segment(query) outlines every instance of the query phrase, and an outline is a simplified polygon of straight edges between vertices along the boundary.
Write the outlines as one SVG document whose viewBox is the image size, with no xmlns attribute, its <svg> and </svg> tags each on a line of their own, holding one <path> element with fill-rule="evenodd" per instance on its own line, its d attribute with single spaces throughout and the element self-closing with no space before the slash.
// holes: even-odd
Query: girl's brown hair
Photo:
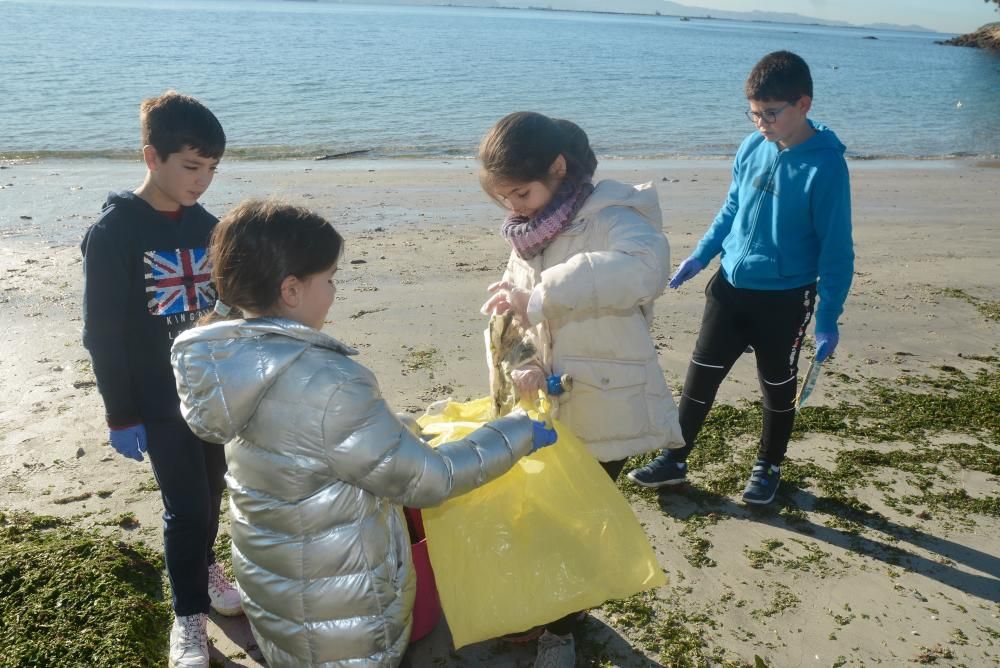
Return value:
<svg viewBox="0 0 1000 668">
<path fill-rule="evenodd" d="M 553 119 L 537 112 L 516 112 L 506 116 L 494 125 L 481 142 L 478 155 L 481 164 L 480 181 L 484 190 L 492 195 L 497 185 L 505 183 L 528 183 L 534 181 L 549 182 L 549 168 L 560 154 L 565 158 L 567 167 L 566 179 L 579 182 L 591 180 L 597 166 L 597 160 L 585 132 L 576 124 L 564 119 Z"/>
<path fill-rule="evenodd" d="M 242 202 L 224 216 L 213 231 L 208 252 L 212 268 L 212 278 L 219 301 L 232 310 L 226 317 L 214 312 L 203 318 L 200 325 L 228 317 L 240 317 L 243 310 L 266 314 L 278 302 L 282 281 L 289 276 L 303 278 L 330 268 L 339 260 L 343 247 L 343 239 L 327 220 L 308 209 L 277 201 L 256 199 Z"/>
</svg>

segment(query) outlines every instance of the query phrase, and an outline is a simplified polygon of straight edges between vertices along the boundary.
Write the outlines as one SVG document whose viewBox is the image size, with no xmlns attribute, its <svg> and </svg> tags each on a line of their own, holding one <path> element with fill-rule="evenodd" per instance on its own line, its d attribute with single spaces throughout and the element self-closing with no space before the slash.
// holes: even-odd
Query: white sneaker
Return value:
<svg viewBox="0 0 1000 668">
<path fill-rule="evenodd" d="M 192 615 L 176 617 L 170 633 L 169 668 L 206 668 L 210 667 L 206 627 L 207 621 L 207 615 L 202 613 Z"/>
<path fill-rule="evenodd" d="M 537 653 L 534 668 L 573 668 L 575 664 L 575 645 L 573 635 L 569 634 L 563 636 L 554 634 L 546 630 L 538 639 Z"/>
<path fill-rule="evenodd" d="M 239 591 L 226 578 L 222 567 L 217 563 L 213 563 L 208 568 L 208 591 L 210 598 L 210 605 L 215 611 L 224 616 L 237 616 L 243 614 Z"/>
</svg>

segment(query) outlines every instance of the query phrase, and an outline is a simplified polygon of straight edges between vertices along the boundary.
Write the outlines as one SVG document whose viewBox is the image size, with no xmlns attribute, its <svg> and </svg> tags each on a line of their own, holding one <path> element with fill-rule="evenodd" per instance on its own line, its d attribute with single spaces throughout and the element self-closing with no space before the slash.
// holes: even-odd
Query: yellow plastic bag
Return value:
<svg viewBox="0 0 1000 668">
<path fill-rule="evenodd" d="M 571 613 L 600 605 L 610 599 L 620 599 L 666 583 L 666 578 L 643 531 L 627 502 L 595 459 L 569 430 L 555 422 L 559 442 L 520 460 L 509 473 L 469 493 L 423 511 L 427 542 L 441 603 L 457 647 L 549 623 Z M 438 413 L 421 417 L 418 421 L 425 435 L 434 435 L 431 446 L 461 438 L 489 419 L 491 398 L 464 403 L 450 402 Z"/>
</svg>

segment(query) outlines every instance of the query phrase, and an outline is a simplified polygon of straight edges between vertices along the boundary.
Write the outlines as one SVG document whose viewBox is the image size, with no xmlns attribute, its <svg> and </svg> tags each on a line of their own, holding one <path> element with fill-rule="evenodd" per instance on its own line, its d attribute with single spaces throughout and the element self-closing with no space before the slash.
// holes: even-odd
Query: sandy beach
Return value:
<svg viewBox="0 0 1000 668">
<path fill-rule="evenodd" d="M 728 440 L 728 462 L 691 463 L 691 485 L 656 497 L 621 485 L 659 556 L 670 583 L 653 594 L 594 610 L 578 647 L 579 665 L 753 665 L 756 655 L 769 666 L 996 665 L 1000 656 L 1000 439 L 995 413 L 954 420 L 930 403 L 920 427 L 892 439 L 866 440 L 859 425 L 880 426 L 862 410 L 878 397 L 871 383 L 895 390 L 962 396 L 961 378 L 978 379 L 985 408 L 997 406 L 1000 281 L 1000 171 L 996 164 L 956 161 L 852 162 L 857 275 L 841 323 L 841 345 L 809 404 L 832 415 L 846 403 L 862 411 L 847 430 L 806 430 L 788 448 L 792 484 L 772 507 L 753 511 L 738 501 L 742 480 L 722 486 L 717 472 L 752 455 L 756 436 L 741 431 Z M 509 250 L 497 232 L 502 213 L 480 190 L 473 160 L 225 162 L 202 203 L 217 216 L 248 196 L 277 196 L 315 209 L 333 222 L 348 242 L 326 332 L 361 350 L 360 359 L 376 373 L 386 397 L 395 410 L 418 413 L 438 398 L 472 399 L 488 392 L 479 307 L 502 270 Z M 78 243 L 109 191 L 136 187 L 144 174 L 139 162 L 92 160 L 3 163 L 0 172 L 0 378 L 0 508 L 73 518 L 76 524 L 161 549 L 160 500 L 149 465 L 121 458 L 107 445 L 102 406 L 80 338 L 82 273 Z M 727 161 L 610 161 L 601 164 L 597 178 L 656 183 L 675 266 L 688 255 L 717 211 L 730 179 Z M 707 271 L 659 300 L 654 331 L 667 381 L 678 395 L 700 322 Z M 445 623 L 411 649 L 405 663 L 414 666 L 531 666 L 534 649 L 487 642 L 454 652 Z M 246 622 L 212 617 L 210 633 L 220 666 L 259 666 Z M 755 370 L 748 354 L 722 386 L 718 402 L 742 410 L 759 397 Z M 126 530 L 101 524 L 132 511 L 139 526 Z M 934 387 L 911 383 L 922 376 L 951 379 Z"/>
</svg>

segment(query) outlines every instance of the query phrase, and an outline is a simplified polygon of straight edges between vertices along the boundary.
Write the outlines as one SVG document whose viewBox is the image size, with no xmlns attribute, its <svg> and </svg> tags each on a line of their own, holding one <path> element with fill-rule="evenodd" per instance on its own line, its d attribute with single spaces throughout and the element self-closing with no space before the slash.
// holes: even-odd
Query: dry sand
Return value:
<svg viewBox="0 0 1000 668">
<path fill-rule="evenodd" d="M 757 654 L 773 666 L 896 665 L 931 659 L 939 665 L 996 666 L 1000 652 L 1000 520 L 980 514 L 963 523 L 936 516 L 920 520 L 897 513 L 868 488 L 858 496 L 901 526 L 919 525 L 922 538 L 909 542 L 872 530 L 853 537 L 806 513 L 812 533 L 794 529 L 775 512 L 751 512 L 734 497 L 717 504 L 718 522 L 702 529 L 714 566 L 692 566 L 686 559 L 681 520 L 691 515 L 699 500 L 684 494 L 665 494 L 657 504 L 635 497 L 632 502 L 672 582 L 658 595 L 681 602 L 687 614 L 704 613 L 715 621 L 695 627 L 710 646 L 723 648 L 730 659 L 751 662 Z M 361 360 L 376 372 L 388 401 L 398 410 L 419 412 L 431 401 L 450 396 L 460 400 L 483 396 L 488 387 L 478 308 L 505 263 L 507 249 L 497 233 L 501 213 L 479 190 L 473 161 L 226 162 L 203 203 L 218 215 L 246 196 L 279 196 L 314 208 L 334 222 L 348 240 L 338 294 L 326 331 L 361 350 Z M 139 528 L 103 530 L 160 547 L 160 500 L 148 465 L 117 457 L 107 444 L 102 407 L 80 339 L 81 264 L 77 243 L 98 212 L 107 190 L 135 187 L 143 177 L 139 163 L 86 160 L 3 165 L 0 175 L 0 378 L 0 508 L 75 517 L 81 526 L 97 525 L 130 510 L 136 514 Z M 997 355 L 999 326 L 962 299 L 939 293 L 956 288 L 978 299 L 1000 302 L 998 171 L 989 165 L 959 162 L 852 163 L 858 272 L 842 323 L 840 348 L 831 369 L 854 378 L 894 379 L 947 364 L 971 373 L 983 365 L 968 357 Z M 729 166 L 723 162 L 606 162 L 598 175 L 633 182 L 656 182 L 675 264 L 686 257 L 715 213 L 728 184 Z M 668 382 L 678 390 L 697 333 L 707 272 L 657 301 L 656 333 Z M 445 623 L 411 649 L 409 666 L 531 665 L 532 647 L 512 648 L 489 642 L 453 652 Z M 599 645 L 614 666 L 658 665 L 630 631 L 616 627 L 613 615 L 597 612 L 588 626 L 586 643 Z M 245 620 L 212 619 L 213 656 L 227 665 L 258 666 Z M 775 553 L 785 562 L 822 551 L 823 569 L 753 568 L 745 553 L 775 539 L 784 543 Z M 946 487 L 960 487 L 976 498 L 998 497 L 998 478 L 950 465 Z M 811 436 L 790 446 L 790 457 L 829 467 L 835 450 L 856 444 Z M 720 402 L 733 403 L 758 396 L 754 371 L 748 355 L 721 388 Z M 853 389 L 824 379 L 812 402 L 837 402 Z M 783 605 L 770 605 L 777 591 L 791 593 Z"/>
</svg>

